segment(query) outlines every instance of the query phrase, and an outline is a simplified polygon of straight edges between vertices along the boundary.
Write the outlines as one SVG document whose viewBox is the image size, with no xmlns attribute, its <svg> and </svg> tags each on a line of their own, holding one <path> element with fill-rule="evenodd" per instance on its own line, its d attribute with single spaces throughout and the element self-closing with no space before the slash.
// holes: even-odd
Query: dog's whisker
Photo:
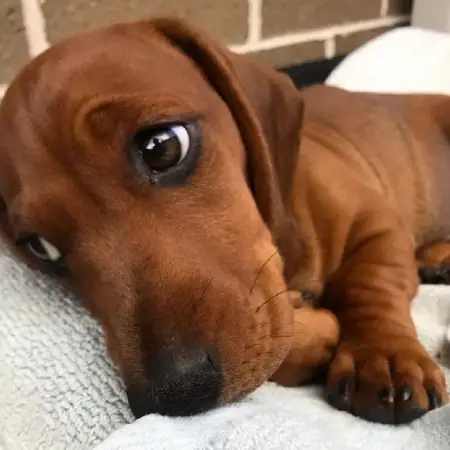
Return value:
<svg viewBox="0 0 450 450">
<path fill-rule="evenodd" d="M 200 303 L 202 303 L 206 292 L 208 288 L 211 284 L 214 279 L 214 277 L 211 277 L 209 281 L 207 283 L 203 291 L 200 299 Z"/>
<path fill-rule="evenodd" d="M 248 331 L 252 331 L 254 329 L 259 326 L 265 325 L 269 324 L 266 322 L 259 322 L 251 326 L 248 330 Z"/>
<path fill-rule="evenodd" d="M 202 294 L 200 298 L 198 303 L 193 305 L 194 307 L 194 314 L 198 313 L 199 309 L 203 303 L 203 300 L 205 296 L 206 292 L 211 284 L 214 278 L 215 277 L 211 277 L 205 286 L 202 292 Z"/>
<path fill-rule="evenodd" d="M 260 311 L 261 308 L 271 301 L 279 296 L 284 293 L 286 293 L 290 291 L 289 289 L 285 289 L 281 291 L 274 295 L 268 299 L 263 303 L 257 307 L 255 311 L 256 313 Z"/>
<path fill-rule="evenodd" d="M 266 304 L 280 295 L 289 291 L 296 292 L 304 293 L 301 289 L 301 285 L 299 290 L 293 290 L 288 288 L 281 291 L 274 295 L 268 299 L 262 304 L 255 309 L 255 312 L 259 312 L 262 307 Z M 311 283 L 320 281 L 320 280 L 316 278 L 317 279 L 312 279 L 301 281 L 302 284 Z M 256 326 L 259 324 L 256 324 L 249 329 L 251 330 Z"/>
<path fill-rule="evenodd" d="M 276 250 L 265 262 L 262 266 L 258 272 L 250 290 L 250 293 L 251 295 L 256 285 L 258 279 L 264 269 L 273 257 L 277 254 L 278 254 L 278 250 Z"/>
</svg>

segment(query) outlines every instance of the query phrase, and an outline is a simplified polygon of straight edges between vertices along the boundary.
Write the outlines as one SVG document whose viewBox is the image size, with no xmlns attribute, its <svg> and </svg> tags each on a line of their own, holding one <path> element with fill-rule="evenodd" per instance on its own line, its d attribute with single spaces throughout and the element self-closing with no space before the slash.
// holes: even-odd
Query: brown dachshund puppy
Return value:
<svg viewBox="0 0 450 450">
<path fill-rule="evenodd" d="M 247 394 L 269 378 L 289 385 L 306 380 L 321 365 L 329 363 L 326 391 L 330 404 L 369 420 L 386 423 L 405 423 L 448 401 L 443 374 L 418 341 L 410 313 L 410 303 L 418 289 L 416 250 L 445 238 L 450 232 L 450 199 L 446 177 L 450 170 L 450 102 L 446 97 L 355 94 L 322 85 L 298 92 L 286 77 L 234 53 L 189 26 L 174 20 L 159 19 L 148 22 L 121 24 L 81 34 L 51 48 L 26 66 L 9 88 L 0 109 L 0 194 L 4 203 L 3 226 L 8 236 L 44 266 L 65 276 L 103 326 L 109 351 L 120 369 L 127 386 L 130 405 L 137 417 L 152 412 L 173 415 L 197 413 Z M 423 261 L 437 267 L 444 264 L 450 248 L 444 244 L 441 250 L 422 250 Z M 328 313 L 303 309 L 299 292 L 309 292 Z M 341 337 L 335 351 L 338 329 L 334 316 L 339 321 Z"/>
</svg>

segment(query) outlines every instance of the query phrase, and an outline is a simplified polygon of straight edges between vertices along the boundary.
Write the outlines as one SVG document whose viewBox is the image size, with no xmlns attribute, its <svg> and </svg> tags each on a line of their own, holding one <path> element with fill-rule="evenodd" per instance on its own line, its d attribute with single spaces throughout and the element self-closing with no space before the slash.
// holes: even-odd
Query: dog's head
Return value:
<svg viewBox="0 0 450 450">
<path fill-rule="evenodd" d="M 34 260 L 63 274 L 103 326 L 109 351 L 124 377 L 132 409 L 137 416 L 152 412 L 176 415 L 197 413 L 245 394 L 269 378 L 290 350 L 293 309 L 284 274 L 299 251 L 288 205 L 290 188 L 296 167 L 303 105 L 292 83 L 284 77 L 226 49 L 185 24 L 173 20 L 159 19 L 149 22 L 121 24 L 85 33 L 55 46 L 30 63 L 13 82 L 0 107 L 0 195 L 4 204 L 4 224 L 10 237 Z"/>
</svg>

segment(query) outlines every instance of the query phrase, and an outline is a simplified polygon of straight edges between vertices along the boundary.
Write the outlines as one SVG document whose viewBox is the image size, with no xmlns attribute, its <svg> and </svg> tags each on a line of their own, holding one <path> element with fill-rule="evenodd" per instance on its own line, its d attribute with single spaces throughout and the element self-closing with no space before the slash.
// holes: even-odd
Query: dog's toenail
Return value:
<svg viewBox="0 0 450 450">
<path fill-rule="evenodd" d="M 410 401 L 412 397 L 412 391 L 410 387 L 408 386 L 403 386 L 400 390 L 400 396 L 402 401 L 405 402 Z"/>
<path fill-rule="evenodd" d="M 335 385 L 334 383 L 327 389 L 326 394 L 328 402 L 332 405 L 339 410 L 344 411 L 350 412 L 351 408 L 352 394 L 354 390 L 355 381 L 353 376 L 343 376 Z"/>
<path fill-rule="evenodd" d="M 344 401 L 348 401 L 350 397 L 350 392 L 352 387 L 353 379 L 351 376 L 346 376 L 339 381 L 338 388 L 339 394 Z"/>
<path fill-rule="evenodd" d="M 429 405 L 429 410 L 436 409 L 442 406 L 442 401 L 440 396 L 436 389 L 433 388 L 428 391 Z"/>
<path fill-rule="evenodd" d="M 382 390 L 381 390 L 379 394 L 379 399 L 380 397 L 381 402 L 390 404 L 394 403 L 395 397 L 395 393 L 393 389 L 391 388 L 386 388 Z"/>
</svg>

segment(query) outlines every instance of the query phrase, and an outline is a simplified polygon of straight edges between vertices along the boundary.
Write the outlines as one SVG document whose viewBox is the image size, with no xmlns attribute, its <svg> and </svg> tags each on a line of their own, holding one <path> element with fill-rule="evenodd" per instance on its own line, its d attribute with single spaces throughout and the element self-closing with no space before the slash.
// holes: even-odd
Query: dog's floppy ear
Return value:
<svg viewBox="0 0 450 450">
<path fill-rule="evenodd" d="M 292 177 L 297 164 L 300 142 L 300 136 L 303 113 L 303 103 L 299 94 L 292 82 L 287 77 L 244 56 L 234 54 L 223 45 L 209 38 L 198 30 L 178 20 L 163 18 L 150 20 L 150 26 L 193 60 L 202 71 L 206 78 L 228 105 L 239 128 L 248 155 L 248 179 L 255 199 L 264 220 L 275 235 L 285 229 L 287 198 L 291 189 Z"/>
</svg>

